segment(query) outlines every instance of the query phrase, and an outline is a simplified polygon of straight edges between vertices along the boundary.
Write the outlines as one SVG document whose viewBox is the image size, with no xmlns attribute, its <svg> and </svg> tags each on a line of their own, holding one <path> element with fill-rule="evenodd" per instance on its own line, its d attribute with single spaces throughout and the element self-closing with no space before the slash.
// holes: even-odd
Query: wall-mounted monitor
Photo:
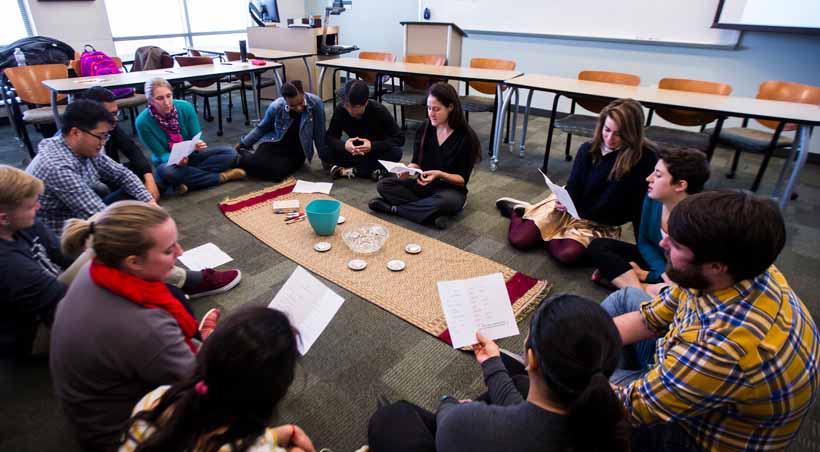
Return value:
<svg viewBox="0 0 820 452">
<path fill-rule="evenodd" d="M 249 3 L 249 11 L 252 19 L 260 26 L 264 26 L 264 23 L 274 22 L 279 23 L 280 19 L 277 0 L 251 0 Z"/>
<path fill-rule="evenodd" d="M 712 27 L 748 31 L 769 31 L 820 34 L 820 0 L 720 0 L 718 6 Z"/>
</svg>

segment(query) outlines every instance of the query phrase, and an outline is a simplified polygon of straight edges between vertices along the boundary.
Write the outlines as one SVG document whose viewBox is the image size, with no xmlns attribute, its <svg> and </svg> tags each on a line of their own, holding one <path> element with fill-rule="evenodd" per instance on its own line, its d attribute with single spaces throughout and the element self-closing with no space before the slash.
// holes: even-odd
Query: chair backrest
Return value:
<svg viewBox="0 0 820 452">
<path fill-rule="evenodd" d="M 812 104 L 820 106 L 820 87 L 792 82 L 770 80 L 762 83 L 759 88 L 756 98 L 761 99 L 790 102 Z M 779 122 L 772 120 L 757 120 L 757 122 L 764 126 L 772 129 L 776 128 Z M 795 124 L 787 124 L 783 130 L 788 131 L 796 129 Z"/>
<path fill-rule="evenodd" d="M 405 56 L 405 63 L 424 64 L 440 66 L 444 66 L 446 63 L 446 58 L 442 56 L 436 55 L 410 54 Z M 431 77 L 407 77 L 403 79 L 405 84 L 416 89 L 427 89 L 431 81 Z"/>
<path fill-rule="evenodd" d="M 189 56 L 195 56 L 197 57 L 202 56 L 200 51 L 191 49 L 188 49 Z"/>
<path fill-rule="evenodd" d="M 469 67 L 474 68 L 489 69 L 504 70 L 514 70 L 517 62 L 509 60 L 485 58 L 471 58 Z M 491 82 L 472 81 L 468 83 L 470 87 L 484 94 L 496 94 L 496 84 Z"/>
<path fill-rule="evenodd" d="M 663 89 L 729 96 L 733 89 L 730 85 L 716 82 L 686 79 L 668 78 L 664 78 L 659 81 L 658 88 Z M 710 113 L 698 112 L 678 109 L 664 108 L 657 108 L 656 113 L 662 118 L 674 124 L 685 126 L 701 126 L 709 123 L 715 120 L 717 116 Z"/>
<path fill-rule="evenodd" d="M 604 71 L 595 71 L 585 70 L 578 73 L 578 79 L 582 80 L 599 82 L 635 86 L 640 85 L 640 77 L 634 74 Z M 590 99 L 578 99 L 576 102 L 587 110 L 598 114 L 610 101 L 605 101 Z"/>
<path fill-rule="evenodd" d="M 396 62 L 397 58 L 394 54 L 386 52 L 379 52 L 361 51 L 358 56 L 359 59 L 373 60 L 391 62 Z M 356 71 L 357 75 L 368 83 L 373 85 L 376 81 L 377 73 L 372 71 Z"/>
<path fill-rule="evenodd" d="M 190 66 L 210 64 L 214 64 L 214 60 L 210 57 L 206 56 L 176 56 L 175 58 L 177 62 L 181 67 Z M 197 87 L 207 87 L 214 83 L 219 77 L 216 77 L 212 79 L 191 82 L 191 85 Z"/>
<path fill-rule="evenodd" d="M 40 83 L 45 80 L 62 79 L 68 78 L 68 72 L 66 64 L 46 64 L 44 65 L 36 65 L 6 68 L 3 73 L 6 75 L 22 101 L 29 104 L 42 105 L 50 104 L 51 100 L 51 91 Z M 66 95 L 58 95 L 58 101 L 65 99 Z"/>
</svg>

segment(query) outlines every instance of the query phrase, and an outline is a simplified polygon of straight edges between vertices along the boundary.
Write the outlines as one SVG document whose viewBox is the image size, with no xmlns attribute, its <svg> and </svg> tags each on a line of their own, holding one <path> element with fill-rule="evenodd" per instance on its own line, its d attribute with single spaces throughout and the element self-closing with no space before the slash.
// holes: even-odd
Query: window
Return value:
<svg viewBox="0 0 820 452">
<path fill-rule="evenodd" d="M 0 28 L 0 45 L 7 45 L 13 42 L 31 35 L 27 14 L 22 0 L 0 0 L 0 11 L 8 12 L 4 16 L 3 24 Z"/>
<path fill-rule="evenodd" d="M 132 0 L 105 0 L 108 15 L 117 54 L 124 58 L 132 57 L 138 47 L 149 45 L 156 45 L 172 53 L 179 52 L 185 48 L 194 46 L 211 47 L 235 42 L 246 37 L 247 15 L 246 4 L 239 0 L 141 0 L 136 3 Z"/>
</svg>

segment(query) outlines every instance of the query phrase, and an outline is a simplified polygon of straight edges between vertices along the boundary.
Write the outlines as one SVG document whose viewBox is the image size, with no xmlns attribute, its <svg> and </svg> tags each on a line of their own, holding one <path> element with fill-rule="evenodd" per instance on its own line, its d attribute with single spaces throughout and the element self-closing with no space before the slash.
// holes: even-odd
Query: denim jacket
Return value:
<svg viewBox="0 0 820 452">
<path fill-rule="evenodd" d="M 302 113 L 300 118 L 299 133 L 300 142 L 309 163 L 312 159 L 315 145 L 321 160 L 325 160 L 329 157 L 325 138 L 326 130 L 323 103 L 318 97 L 310 93 L 305 93 L 306 108 Z M 259 141 L 268 142 L 276 142 L 281 140 L 284 136 L 291 124 L 291 116 L 285 108 L 287 104 L 284 97 L 279 97 L 268 107 L 262 120 L 254 129 L 241 139 L 242 145 L 250 147 Z"/>
</svg>

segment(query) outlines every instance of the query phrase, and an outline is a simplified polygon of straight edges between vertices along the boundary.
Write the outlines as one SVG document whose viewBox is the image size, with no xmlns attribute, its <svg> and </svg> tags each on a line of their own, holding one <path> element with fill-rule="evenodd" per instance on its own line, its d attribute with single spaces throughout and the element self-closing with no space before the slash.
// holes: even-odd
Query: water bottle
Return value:
<svg viewBox="0 0 820 452">
<path fill-rule="evenodd" d="M 13 53 L 16 63 L 18 67 L 24 66 L 26 65 L 26 61 L 24 53 L 23 53 L 19 47 L 14 49 L 16 50 Z"/>
</svg>

